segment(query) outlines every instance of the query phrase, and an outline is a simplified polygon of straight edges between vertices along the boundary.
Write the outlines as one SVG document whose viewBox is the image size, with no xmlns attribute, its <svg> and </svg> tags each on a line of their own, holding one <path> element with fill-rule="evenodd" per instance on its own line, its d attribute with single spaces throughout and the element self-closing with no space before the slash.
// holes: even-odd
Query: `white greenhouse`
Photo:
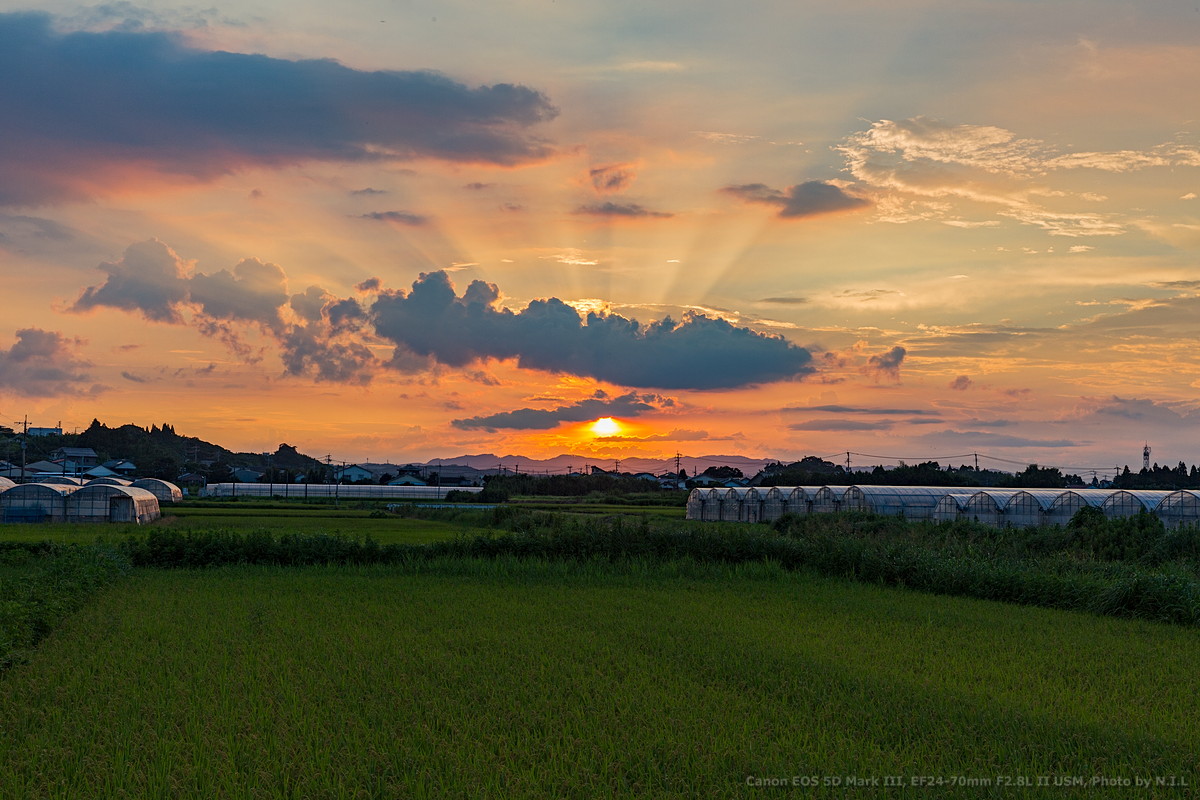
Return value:
<svg viewBox="0 0 1200 800">
<path fill-rule="evenodd" d="M 814 493 L 810 507 L 811 513 L 832 513 L 840 510 L 842 498 L 849 487 L 843 486 L 823 486 Z"/>
<path fill-rule="evenodd" d="M 49 485 L 56 485 L 80 487 L 86 482 L 82 479 L 70 476 L 60 475 L 39 475 L 35 481 L 39 483 Z"/>
<path fill-rule="evenodd" d="M 66 519 L 70 522 L 131 522 L 141 524 L 157 520 L 161 514 L 158 500 L 151 492 L 137 488 L 99 484 L 93 484 L 81 488 L 69 494 L 66 499 Z"/>
<path fill-rule="evenodd" d="M 1158 506 L 1171 492 L 1167 491 L 1120 490 L 1112 492 L 1104 501 L 1100 507 L 1107 517 L 1112 518 L 1133 516 L 1142 512 L 1153 513 L 1157 510 Z"/>
<path fill-rule="evenodd" d="M 933 518 L 935 508 L 944 496 L 958 494 L 969 494 L 972 490 L 963 491 L 952 488 L 932 487 L 859 485 L 846 487 L 840 501 L 839 510 L 868 512 L 887 515 L 903 516 L 909 519 L 924 520 Z"/>
<path fill-rule="evenodd" d="M 1174 528 L 1187 524 L 1195 525 L 1200 518 L 1200 491 L 1194 490 L 1178 490 L 1171 493 L 1160 502 L 1156 511 L 1157 515 L 1167 528 Z"/>
<path fill-rule="evenodd" d="M 1054 524 L 1067 525 L 1078 511 L 1086 507 L 1100 508 L 1111 492 L 1103 490 L 1067 490 L 1061 492 L 1044 514 L 1042 518 L 1043 524 Z"/>
<path fill-rule="evenodd" d="M 85 485 L 103 485 L 126 486 L 130 486 L 133 482 L 126 479 L 115 477 L 107 476 L 88 480 Z"/>
<path fill-rule="evenodd" d="M 483 487 L 463 487 L 365 485 L 265 483 L 213 483 L 206 486 L 200 494 L 206 497 L 256 497 L 358 499 L 390 499 L 425 500 L 443 499 L 449 491 L 476 493 L 483 492 Z"/>
<path fill-rule="evenodd" d="M 1063 495 L 1064 489 L 1028 489 L 1017 491 L 1009 496 L 1003 506 L 1003 516 L 1004 524 L 1016 527 L 1032 527 L 1042 524 L 1058 499 Z"/>
<path fill-rule="evenodd" d="M 180 502 L 183 498 L 182 490 L 175 484 L 164 480 L 152 478 L 143 478 L 132 482 L 132 487 L 148 490 L 157 497 L 160 504 Z"/>
<path fill-rule="evenodd" d="M 857 511 L 939 521 L 971 520 L 990 525 L 1022 527 L 1068 523 L 1081 508 L 1100 508 L 1108 517 L 1122 517 L 1144 512 L 1157 514 L 1168 527 L 1200 523 L 1200 490 L 1158 491 L 1149 490 L 925 487 L 856 485 L 852 486 L 696 489 L 689 495 L 686 517 L 693 520 L 754 522 L 776 520 L 785 513 L 830 513 L 840 511 Z"/>
<path fill-rule="evenodd" d="M 29 483 L 15 486 L 0 492 L 0 518 L 5 522 L 60 522 L 66 520 L 66 498 L 80 488 L 76 486 Z"/>
</svg>

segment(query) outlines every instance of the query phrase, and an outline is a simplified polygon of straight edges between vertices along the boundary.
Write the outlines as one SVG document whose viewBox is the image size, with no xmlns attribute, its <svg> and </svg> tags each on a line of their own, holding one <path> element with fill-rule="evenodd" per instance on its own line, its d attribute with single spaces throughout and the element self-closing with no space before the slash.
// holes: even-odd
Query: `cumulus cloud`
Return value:
<svg viewBox="0 0 1200 800">
<path fill-rule="evenodd" d="M 783 192 L 758 183 L 728 186 L 721 190 L 747 202 L 771 205 L 780 208 L 778 216 L 782 218 L 805 218 L 825 214 L 859 209 L 870 205 L 869 201 L 846 192 L 837 185 L 820 181 L 809 181 L 791 187 Z"/>
<path fill-rule="evenodd" d="M 120 260 L 100 264 L 99 269 L 108 275 L 103 285 L 86 288 L 71 310 L 82 312 L 105 306 L 131 311 L 139 311 L 149 320 L 179 324 L 182 320 L 178 309 L 188 299 L 187 275 L 191 265 L 181 259 L 165 245 L 156 239 L 128 246 Z"/>
<path fill-rule="evenodd" d="M 252 345 L 252 332 L 279 345 L 286 373 L 330 381 L 365 383 L 380 364 L 371 345 L 394 345 L 387 367 L 406 372 L 426 370 L 438 364 L 480 375 L 479 366 L 490 360 L 515 359 L 521 368 L 577 375 L 639 388 L 721 389 L 800 378 L 814 371 L 809 351 L 775 335 L 764 334 L 703 313 L 686 313 L 680 322 L 667 318 L 646 324 L 601 310 L 582 313 L 558 298 L 535 300 L 517 314 L 501 306 L 498 287 L 474 280 L 459 297 L 445 270 L 419 276 L 409 292 L 386 290 L 375 277 L 358 285 L 365 298 L 339 298 L 314 285 L 299 293 L 289 293 L 285 271 L 273 264 L 247 258 L 230 270 L 192 274 L 192 266 L 158 239 L 131 245 L 119 261 L 99 265 L 106 281 L 85 289 L 70 310 L 80 313 L 108 307 L 139 313 L 154 321 L 191 327 L 223 343 L 239 358 L 252 363 L 262 358 L 265 348 Z"/>
<path fill-rule="evenodd" d="M 865 367 L 865 371 L 878 377 L 887 377 L 893 380 L 899 380 L 899 369 L 907 354 L 906 348 L 897 345 L 884 353 L 870 356 Z"/>
<path fill-rule="evenodd" d="M 139 313 L 150 320 L 176 325 L 189 324 L 204 335 L 222 342 L 236 357 L 253 364 L 263 358 L 263 348 L 250 345 L 244 335 L 247 329 L 257 329 L 277 341 L 286 374 L 309 375 L 319 380 L 366 384 L 378 361 L 363 340 L 367 314 L 355 298 L 339 299 L 314 284 L 301 293 L 288 295 L 286 274 L 279 266 L 252 258 L 242 260 L 230 270 L 192 274 L 192 266 L 159 239 L 129 245 L 121 259 L 98 266 L 108 276 L 102 284 L 85 289 L 70 310 L 84 313 L 104 306 Z"/>
<path fill-rule="evenodd" d="M 232 270 L 221 270 L 211 275 L 197 274 L 188 282 L 190 301 L 198 305 L 204 315 L 219 320 L 256 322 L 271 329 L 277 329 L 281 323 L 279 310 L 288 300 L 285 274 L 279 266 L 249 257 L 238 263 Z"/>
<path fill-rule="evenodd" d="M 674 400 L 657 395 L 630 393 L 612 398 L 600 389 L 593 397 L 549 410 L 526 408 L 484 416 L 452 420 L 452 426 L 465 429 L 484 429 L 490 431 L 501 429 L 543 430 L 553 428 L 564 422 L 580 422 L 605 417 L 635 417 L 674 405 Z"/>
<path fill-rule="evenodd" d="M 77 350 L 82 344 L 81 340 L 65 338 L 61 333 L 34 328 L 16 330 L 16 340 L 9 349 L 0 349 L 0 392 L 27 397 L 46 397 L 97 392 L 102 388 L 91 384 L 91 377 L 85 370 L 92 365 L 78 357 Z"/>
<path fill-rule="evenodd" d="M 667 212 L 654 211 L 635 203 L 623 203 L 605 202 L 598 204 L 584 205 L 577 207 L 573 213 L 581 215 L 608 217 L 646 218 L 670 218 L 674 214 Z"/>
<path fill-rule="evenodd" d="M 482 281 L 472 281 L 460 298 L 445 272 L 424 273 L 407 292 L 382 292 L 369 312 L 376 333 L 405 352 L 430 357 L 453 368 L 467 366 L 480 361 L 515 358 L 522 368 L 580 375 L 632 387 L 680 389 L 721 389 L 796 378 L 812 372 L 810 352 L 779 337 L 766 335 L 697 313 L 677 322 L 669 318 L 646 324 L 614 314 L 588 313 L 585 317 L 558 298 L 535 300 L 517 314 L 499 305 L 499 288 Z"/>
<path fill-rule="evenodd" d="M 125 173 L 157 172 L 205 180 L 242 168 L 287 166 L 312 160 L 343 161 L 427 158 L 463 163 L 517 164 L 547 158 L 552 149 L 528 133 L 529 127 L 554 117 L 557 111 L 540 91 L 509 83 L 472 88 L 433 71 L 360 71 L 329 60 L 288 60 L 257 55 L 194 49 L 174 34 L 136 30 L 60 33 L 52 16 L 41 13 L 0 13 L 0 72 L 9 77 L 0 87 L 0 140 L 0 204 L 37 204 L 85 198 Z"/>
</svg>

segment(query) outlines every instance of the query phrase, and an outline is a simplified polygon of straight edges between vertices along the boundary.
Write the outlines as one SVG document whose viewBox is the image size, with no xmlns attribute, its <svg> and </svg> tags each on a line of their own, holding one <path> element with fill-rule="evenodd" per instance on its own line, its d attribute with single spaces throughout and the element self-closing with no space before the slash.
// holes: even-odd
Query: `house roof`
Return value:
<svg viewBox="0 0 1200 800">
<path fill-rule="evenodd" d="M 86 457 L 91 458 L 97 458 L 96 452 L 91 448 L 62 447 L 55 450 L 56 453 L 60 453 L 67 457 L 71 457 L 82 458 Z"/>
</svg>

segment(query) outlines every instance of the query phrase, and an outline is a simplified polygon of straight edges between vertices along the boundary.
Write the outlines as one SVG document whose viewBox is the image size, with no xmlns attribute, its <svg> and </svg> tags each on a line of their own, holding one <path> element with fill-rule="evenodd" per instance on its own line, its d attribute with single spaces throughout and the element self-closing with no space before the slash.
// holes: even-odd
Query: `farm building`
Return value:
<svg viewBox="0 0 1200 800">
<path fill-rule="evenodd" d="M 150 492 L 143 489 L 102 484 L 93 484 L 81 488 L 69 494 L 66 499 L 66 522 L 131 522 L 142 524 L 158 519 L 161 515 L 158 499 Z"/>
<path fill-rule="evenodd" d="M 66 498 L 74 492 L 80 490 L 77 486 L 29 483 L 15 486 L 0 492 L 0 518 L 5 522 L 60 522 L 66 519 Z"/>
<path fill-rule="evenodd" d="M 160 504 L 179 502 L 183 500 L 183 494 L 181 489 L 173 483 L 163 480 L 152 478 L 143 478 L 132 482 L 132 487 L 147 490 L 156 496 Z"/>
</svg>

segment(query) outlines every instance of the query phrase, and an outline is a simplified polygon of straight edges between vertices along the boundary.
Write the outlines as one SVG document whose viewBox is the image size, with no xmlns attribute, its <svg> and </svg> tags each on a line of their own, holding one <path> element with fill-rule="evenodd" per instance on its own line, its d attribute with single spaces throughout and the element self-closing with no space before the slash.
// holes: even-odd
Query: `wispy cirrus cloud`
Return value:
<svg viewBox="0 0 1200 800">
<path fill-rule="evenodd" d="M 899 223 L 933 219 L 961 227 L 988 227 L 1005 218 L 1039 228 L 1054 236 L 1077 237 L 1115 236 L 1126 232 L 1131 222 L 1112 213 L 1089 210 L 1084 206 L 1104 198 L 1085 193 L 1074 193 L 1048 187 L 1044 181 L 1055 172 L 1086 169 L 1123 173 L 1155 167 L 1195 166 L 1198 162 L 1196 147 L 1169 142 L 1143 151 L 1129 150 L 1063 153 L 1041 140 L 1021 137 L 999 126 L 949 123 L 921 115 L 907 119 L 877 121 L 868 129 L 849 136 L 836 148 L 843 154 L 847 171 L 858 181 L 861 191 L 875 199 L 880 220 Z M 1071 199 L 1080 206 L 1075 210 L 1052 209 L 1046 201 L 1051 197 Z M 963 218 L 967 205 L 977 217 L 981 207 L 991 218 Z"/>
</svg>

